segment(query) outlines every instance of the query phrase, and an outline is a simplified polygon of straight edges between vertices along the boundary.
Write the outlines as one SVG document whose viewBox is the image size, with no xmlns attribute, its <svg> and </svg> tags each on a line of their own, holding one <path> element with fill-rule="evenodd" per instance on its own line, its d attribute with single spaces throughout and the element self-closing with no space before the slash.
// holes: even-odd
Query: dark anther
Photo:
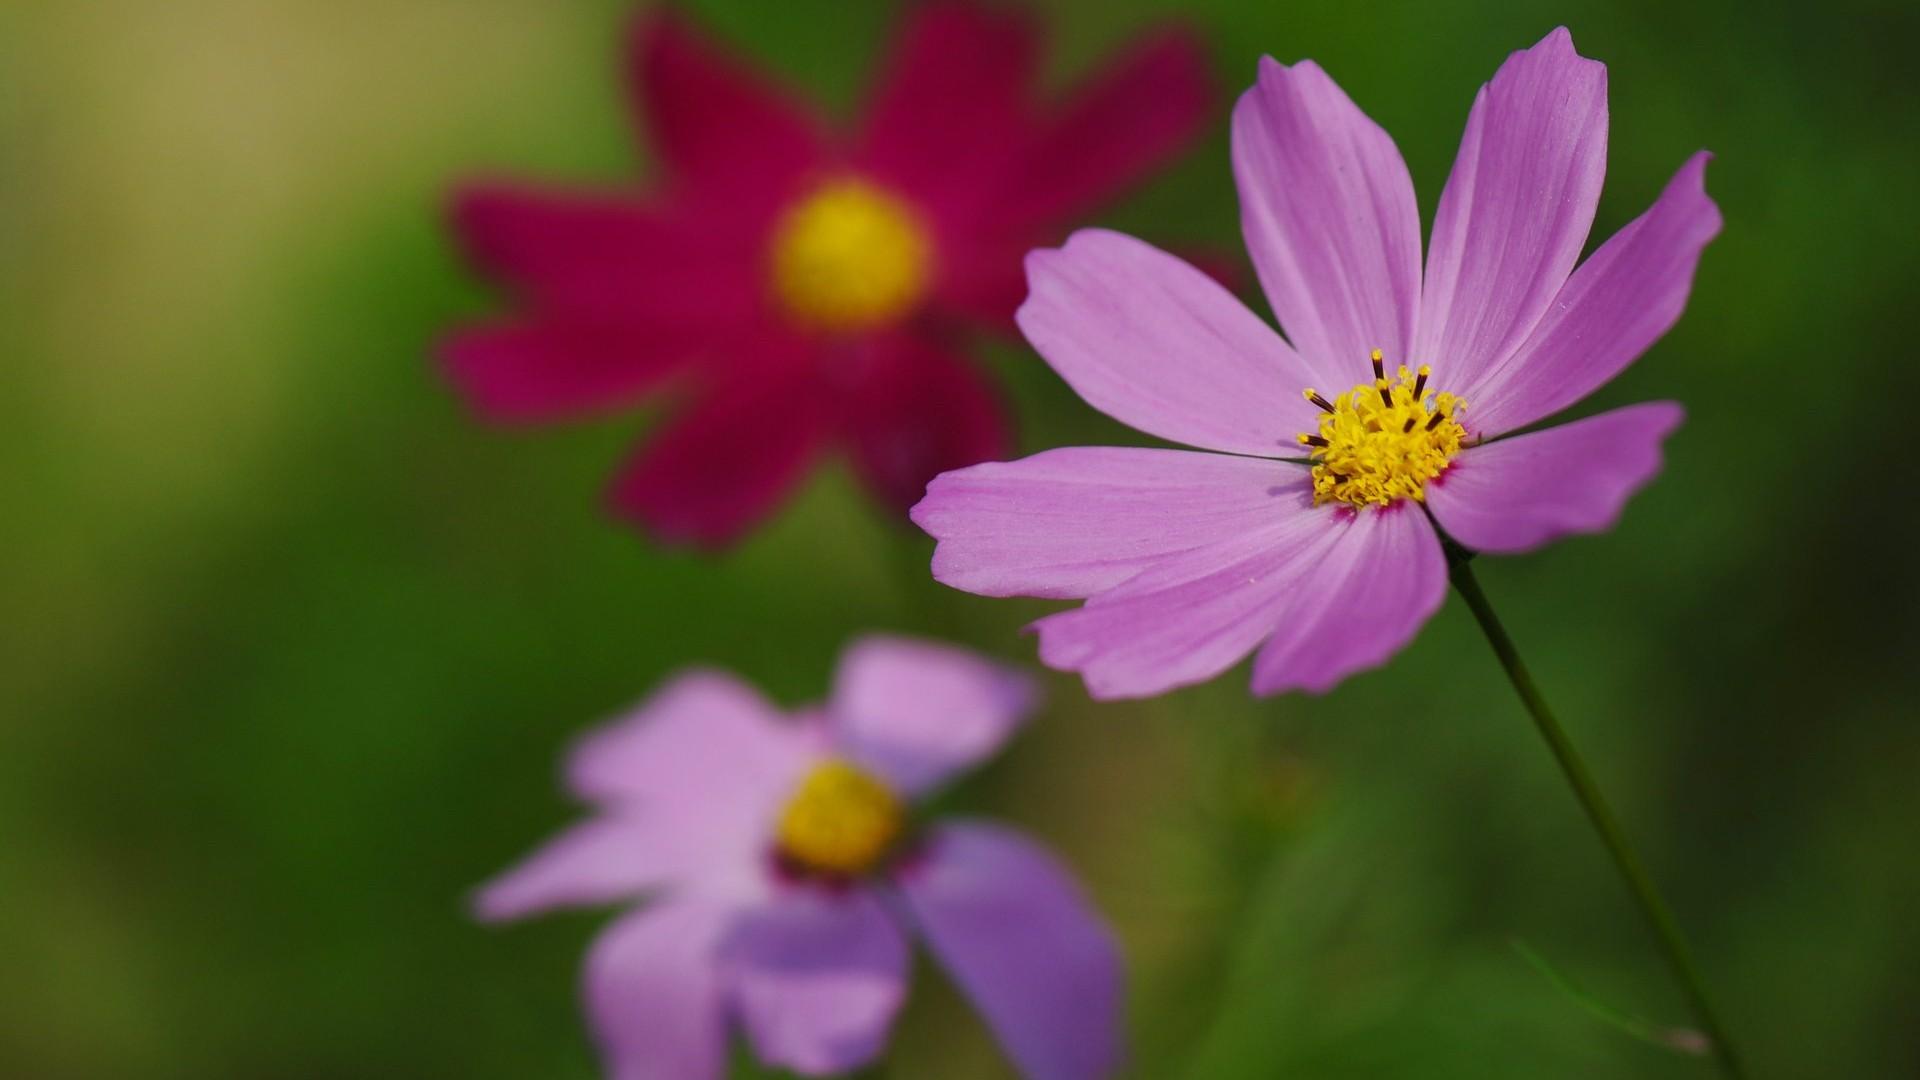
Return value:
<svg viewBox="0 0 1920 1080">
<path fill-rule="evenodd" d="M 1417 376 L 1413 392 L 1414 401 L 1419 401 L 1422 396 L 1427 380 L 1427 374 L 1423 369 Z"/>
<path fill-rule="evenodd" d="M 1309 435 L 1302 435 L 1301 439 L 1305 444 L 1320 447 L 1326 447 L 1330 445 L 1328 440 L 1321 436 L 1308 434 Z"/>
<path fill-rule="evenodd" d="M 1376 379 L 1384 379 L 1383 358 L 1380 350 L 1374 350 L 1371 355 L 1371 361 L 1374 374 Z"/>
<path fill-rule="evenodd" d="M 1448 418 L 1444 412 L 1436 412 L 1431 418 L 1426 426 L 1426 430 L 1430 431 L 1437 427 L 1441 422 Z"/>
<path fill-rule="evenodd" d="M 1393 401 L 1390 390 L 1383 384 L 1378 386 L 1378 391 L 1382 399 L 1384 405 L 1390 409 L 1393 405 Z"/>
<path fill-rule="evenodd" d="M 1323 397 L 1316 392 L 1308 396 L 1311 403 L 1330 414 L 1335 412 L 1334 406 Z"/>
<path fill-rule="evenodd" d="M 1411 432 L 1417 422 L 1417 417 L 1409 417 L 1403 427 L 1403 434 Z"/>
</svg>

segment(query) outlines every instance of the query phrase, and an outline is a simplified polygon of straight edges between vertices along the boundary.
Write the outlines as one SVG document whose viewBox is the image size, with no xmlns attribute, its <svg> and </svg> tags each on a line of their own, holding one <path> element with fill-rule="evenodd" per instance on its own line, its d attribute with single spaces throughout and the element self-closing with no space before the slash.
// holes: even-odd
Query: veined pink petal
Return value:
<svg viewBox="0 0 1920 1080">
<path fill-rule="evenodd" d="M 723 943 L 727 982 L 749 1039 L 761 1061 L 813 1077 L 857 1069 L 877 1056 L 905 994 L 909 951 L 899 928 L 870 892 L 860 888 L 835 892 L 814 888 L 787 889 L 768 903 L 745 912 Z"/>
<path fill-rule="evenodd" d="M 717 547 L 730 543 L 772 511 L 801 480 L 829 432 L 830 416 L 812 375 L 802 365 L 753 377 L 738 372 L 656 433 L 621 470 L 609 492 L 613 511 L 640 523 L 659 541 Z"/>
<path fill-rule="evenodd" d="M 1674 325 L 1684 309 L 1700 254 L 1721 228 L 1721 215 L 1704 188 L 1704 169 L 1711 156 L 1701 151 L 1681 167 L 1652 207 L 1608 240 L 1571 276 L 1534 332 L 1507 364 L 1492 372 L 1468 394 L 1470 422 L 1487 435 L 1511 431 L 1569 407 L 1614 377 Z"/>
<path fill-rule="evenodd" d="M 1572 271 L 1592 224 L 1605 173 L 1608 121 L 1605 65 L 1578 56 L 1567 29 L 1559 27 L 1533 48 L 1513 53 L 1475 99 L 1452 172 L 1438 204 L 1413 350 L 1405 363 L 1431 363 L 1436 384 L 1478 404 L 1476 393 L 1487 373 L 1499 367 L 1524 342 Z"/>
<path fill-rule="evenodd" d="M 1404 647 L 1443 603 L 1448 582 L 1444 553 L 1431 524 L 1415 505 L 1404 501 L 1384 509 L 1366 508 L 1355 514 L 1342 514 L 1342 533 L 1309 572 L 1299 576 L 1286 613 L 1254 661 L 1252 686 L 1256 695 L 1267 696 L 1298 688 L 1317 693 L 1329 690 L 1350 675 L 1380 665 Z"/>
<path fill-rule="evenodd" d="M 1102 1080 L 1119 1067 L 1123 1053 L 1121 1026 L 1123 995 L 1121 961 L 1112 937 L 1069 874 L 1049 853 L 1010 830 L 980 823 L 953 822 L 933 829 L 924 855 L 898 871 L 897 881 L 933 953 L 974 1003 L 1021 1072 L 1031 1080 Z"/>
<path fill-rule="evenodd" d="M 1238 453 L 1272 456 L 1298 454 L 1297 433 L 1311 429 L 1316 414 L 1300 393 L 1307 384 L 1304 368 L 1277 334 L 1208 275 L 1169 254 L 1124 234 L 1090 228 L 1075 233 L 1061 249 L 1033 251 L 1026 260 L 1031 293 L 1016 317 L 1029 342 L 1091 406 L 1146 433 L 1195 446 Z"/>
<path fill-rule="evenodd" d="M 1683 420 L 1683 410 L 1673 402 L 1656 402 L 1617 409 L 1571 423 L 1470 448 L 1427 491 L 1428 505 L 1443 528 L 1460 543 L 1476 550 L 1500 553 L 1525 552 L 1566 534 L 1603 531 L 1615 524 L 1628 498 L 1657 474 L 1662 464 L 1661 443 Z"/>
<path fill-rule="evenodd" d="M 909 7 L 877 85 L 856 161 L 879 180 L 907 193 L 938 216 L 944 231 L 964 235 L 977 229 L 980 210 L 1022 145 L 1038 56 L 1038 31 L 1026 13 L 966 2 L 931 2 Z"/>
<path fill-rule="evenodd" d="M 884 777 L 895 790 L 918 795 L 993 754 L 1033 707 L 1038 692 L 1030 678 L 962 649 L 931 642 L 875 635 L 856 642 L 842 655 L 827 713 L 839 752 Z"/>
<path fill-rule="evenodd" d="M 672 374 L 684 368 L 695 348 L 681 335 L 637 332 L 633 328 L 547 318 L 533 321 L 470 327 L 453 331 L 439 343 L 439 355 L 448 377 L 469 407 L 490 423 L 522 424 L 564 419 L 633 405 Z"/>
<path fill-rule="evenodd" d="M 931 564 L 934 577 L 945 585 L 982 595 L 1084 598 L 1114 587 L 1166 557 L 1258 529 L 1290 512 L 1303 472 L 1297 465 L 1254 458 L 1175 450 L 1134 448 L 1062 448 L 1013 462 L 985 464 L 939 476 L 912 515 L 915 522 L 939 541 Z"/>
<path fill-rule="evenodd" d="M 1041 126 L 1012 178 L 1004 211 L 1008 223 L 1038 227 L 1085 214 L 1166 163 L 1200 132 L 1212 106 L 1214 90 L 1202 44 L 1186 30 L 1168 29 L 1148 35 L 1111 60 L 1071 92 L 1067 101 Z"/>
<path fill-rule="evenodd" d="M 721 1080 L 726 1054 L 725 1003 L 716 949 L 735 918 L 728 908 L 689 901 L 666 900 L 622 917 L 599 936 L 588 955 L 584 983 L 585 1004 L 606 1064 L 607 1075 L 615 1080 Z"/>
<path fill-rule="evenodd" d="M 473 899 L 476 917 L 485 922 L 508 921 L 560 907 L 594 906 L 637 897 L 646 890 L 668 883 L 686 869 L 670 839 L 636 815 L 598 817 L 573 827 L 542 847 L 525 861 L 482 886 Z"/>
<path fill-rule="evenodd" d="M 1006 455 L 1011 442 L 1007 416 L 995 391 L 972 363 L 922 336 L 902 330 L 872 339 L 865 357 L 866 370 L 853 387 L 841 415 L 856 474 L 884 504 L 902 515 L 922 497 L 929 481 L 945 471 Z"/>
<path fill-rule="evenodd" d="M 1262 284 L 1283 329 L 1313 375 L 1312 385 L 1331 396 L 1368 378 L 1370 350 L 1381 349 L 1389 359 L 1406 357 L 1413 335 L 1421 282 L 1420 224 L 1410 175 L 1390 136 L 1362 112 L 1319 66 L 1308 60 L 1290 67 L 1262 58 L 1257 84 L 1242 96 L 1233 113 L 1232 148 L 1245 240 Z"/>
<path fill-rule="evenodd" d="M 1270 522 L 1204 546 L 1166 557 L 1117 587 L 1094 596 L 1081 608 L 1048 616 L 1032 626 L 1040 635 L 1040 657 L 1050 667 L 1081 672 L 1090 695 L 1099 700 L 1149 696 L 1210 679 L 1242 659 L 1285 620 L 1313 617 L 1306 609 L 1312 602 L 1311 580 L 1330 551 L 1354 531 L 1352 516 L 1312 505 L 1310 481 L 1304 468 L 1290 484 L 1276 485 Z"/>
<path fill-rule="evenodd" d="M 692 198 L 711 205 L 734 206 L 743 225 L 762 221 L 803 179 L 827 160 L 822 128 L 799 95 L 778 87 L 701 36 L 684 17 L 664 7 L 637 19 L 631 42 L 632 82 L 638 109 L 647 121 L 653 144 L 676 186 Z"/>
</svg>

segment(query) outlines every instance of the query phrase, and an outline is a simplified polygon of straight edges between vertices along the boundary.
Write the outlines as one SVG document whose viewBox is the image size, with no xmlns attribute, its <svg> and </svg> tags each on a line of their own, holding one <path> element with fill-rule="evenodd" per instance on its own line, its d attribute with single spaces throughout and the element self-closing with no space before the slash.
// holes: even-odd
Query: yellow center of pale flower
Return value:
<svg viewBox="0 0 1920 1080">
<path fill-rule="evenodd" d="M 931 271 L 931 242 L 927 228 L 913 208 L 890 193 L 860 179 L 848 177 L 825 181 L 786 212 L 775 227 L 771 252 L 773 283 L 778 299 L 791 317 L 812 329 L 830 333 L 854 332 L 887 323 L 905 314 L 924 294 Z"/>
<path fill-rule="evenodd" d="M 831 877 L 858 877 L 872 870 L 897 840 L 905 827 L 905 810 L 894 792 L 870 773 L 842 759 L 829 759 L 814 767 L 790 797 L 780 817 L 776 833 L 779 856 L 797 869 Z"/>
<path fill-rule="evenodd" d="M 1318 433 L 1297 436 L 1301 444 L 1310 447 L 1315 505 L 1341 501 L 1357 507 L 1390 504 L 1401 499 L 1424 501 L 1424 485 L 1441 474 L 1461 448 L 1467 433 L 1455 417 L 1467 404 L 1450 393 L 1436 393 L 1427 387 L 1431 368 L 1422 364 L 1415 373 L 1400 365 L 1395 382 L 1386 379 L 1380 350 L 1371 354 L 1375 378 L 1371 384 L 1360 384 L 1330 402 L 1309 387 L 1303 394 L 1323 411 Z"/>
</svg>

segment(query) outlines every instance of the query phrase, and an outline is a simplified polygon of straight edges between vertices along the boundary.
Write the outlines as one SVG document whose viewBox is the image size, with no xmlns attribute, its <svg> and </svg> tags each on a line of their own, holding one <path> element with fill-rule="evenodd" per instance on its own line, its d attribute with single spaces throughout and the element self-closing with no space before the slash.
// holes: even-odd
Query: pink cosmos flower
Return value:
<svg viewBox="0 0 1920 1080">
<path fill-rule="evenodd" d="M 1030 294 L 1017 319 L 1034 348 L 1093 406 L 1147 433 L 1214 452 L 1080 447 L 952 472 L 935 480 L 912 518 L 940 541 L 932 568 L 939 581 L 977 594 L 1088 598 L 1084 606 L 1039 620 L 1040 656 L 1052 666 L 1081 672 L 1094 697 L 1144 696 L 1212 678 L 1254 650 L 1253 691 L 1324 690 L 1397 652 L 1441 604 L 1449 577 L 1439 529 L 1469 550 L 1520 553 L 1566 534 L 1606 529 L 1660 466 L 1662 441 L 1682 420 L 1675 403 L 1635 405 L 1529 434 L 1518 431 L 1583 399 L 1639 356 L 1680 317 L 1702 247 L 1719 231 L 1720 214 L 1703 189 L 1704 152 L 1686 162 L 1655 203 L 1575 269 L 1601 191 L 1608 123 L 1605 66 L 1578 56 L 1565 28 L 1510 58 L 1476 97 L 1452 173 L 1442 194 L 1422 276 L 1420 224 L 1409 174 L 1392 141 L 1311 61 L 1288 67 L 1268 59 L 1233 113 L 1233 157 L 1246 244 L 1287 341 L 1203 274 L 1136 239 L 1092 229 L 1028 258 Z"/>
<path fill-rule="evenodd" d="M 1021 256 L 1065 223 L 1163 165 L 1200 127 L 1212 98 L 1197 44 L 1178 32 L 1150 36 L 1055 105 L 1038 103 L 1039 34 L 1023 17 L 970 3 L 915 4 L 884 66 L 865 118 L 849 138 L 834 138 L 808 104 L 720 52 L 671 11 L 640 19 L 632 36 L 632 93 L 664 172 L 661 190 L 555 191 L 488 182 L 465 187 L 453 198 L 453 224 L 475 264 L 513 293 L 520 310 L 506 319 L 453 332 L 440 349 L 448 375 L 476 412 L 498 423 L 540 422 L 632 406 L 674 380 L 685 397 L 642 450 L 620 469 L 610 493 L 613 510 L 667 540 L 716 545 L 732 540 L 771 511 L 827 447 L 843 446 L 864 485 L 903 514 L 937 472 L 1006 454 L 1008 423 L 990 386 L 957 349 L 968 326 L 1007 328 L 1023 293 Z"/>
<path fill-rule="evenodd" d="M 597 813 L 479 891 L 476 908 L 483 920 L 513 919 L 550 908 L 652 897 L 603 932 L 587 959 L 584 997 L 612 1075 L 630 1080 L 696 1080 L 723 1075 L 728 1024 L 737 1021 L 763 1061 L 812 1076 L 853 1069 L 877 1056 L 907 986 L 909 932 L 916 932 L 978 1008 L 1019 1069 L 1036 1080 L 1078 1080 L 1106 1076 L 1119 1061 L 1120 966 L 1115 944 L 1066 871 L 1034 843 L 1000 826 L 962 820 L 915 826 L 906 805 L 996 751 L 1031 709 L 1035 691 L 1026 678 L 965 652 L 925 642 L 878 637 L 858 641 L 844 654 L 829 702 L 789 718 L 737 679 L 713 671 L 682 675 L 625 719 L 586 737 L 568 760 L 566 784 Z"/>
</svg>

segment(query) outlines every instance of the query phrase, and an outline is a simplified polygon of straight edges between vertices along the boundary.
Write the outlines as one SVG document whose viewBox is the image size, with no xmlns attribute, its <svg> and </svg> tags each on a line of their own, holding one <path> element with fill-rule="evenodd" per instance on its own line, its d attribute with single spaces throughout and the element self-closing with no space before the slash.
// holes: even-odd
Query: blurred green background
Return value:
<svg viewBox="0 0 1920 1080">
<path fill-rule="evenodd" d="M 424 358 L 437 329 L 493 303 L 452 258 L 436 203 L 451 178 L 478 171 L 585 181 L 644 174 L 616 83 L 624 3 L 517 0 L 23 0 L 0 9 L 0 946 L 0 1074 L 12 1077 L 588 1077 L 595 1072 L 573 988 L 592 913 L 489 931 L 464 918 L 463 894 L 573 815 L 553 784 L 555 751 L 689 660 L 731 666 L 791 703 L 819 695 L 842 641 L 866 627 L 934 633 L 1032 664 L 1020 626 L 1048 606 L 949 594 L 920 576 L 930 545 L 877 516 L 836 467 L 754 540 L 721 559 L 658 551 L 598 516 L 599 486 L 645 417 L 508 435 L 470 424 Z M 1638 213 L 1695 147 L 1717 151 L 1708 181 L 1726 216 L 1681 325 L 1588 408 L 1673 396 L 1690 408 L 1663 475 L 1613 533 L 1479 566 L 1482 580 L 1673 900 L 1757 1078 L 1920 1076 L 1920 696 L 1912 290 L 1920 275 L 1920 113 L 1912 4 L 1418 4 L 1190 3 L 1229 94 L 1249 82 L 1257 55 L 1316 58 L 1399 140 L 1430 218 L 1474 90 L 1506 56 L 1562 21 L 1612 72 L 1612 153 L 1596 241 Z M 1247 699 L 1244 673 L 1157 701 L 1094 707 L 1071 677 L 1049 676 L 1050 706 L 1009 755 L 955 793 L 954 803 L 1028 826 L 1070 858 L 1123 933 L 1131 964 L 1136 1074 L 1142 1077 L 1705 1077 L 1712 1071 L 1599 1026 L 1509 947 L 1520 938 L 1606 1000 L 1665 1022 L 1686 1017 L 1642 925 L 1457 599 L 1398 660 L 1321 698 Z M 891 20 L 886 4 L 691 4 L 711 30 L 847 115 Z M 1168 242 L 1239 248 L 1222 113 L 1193 157 L 1102 221 Z M 925 963 L 889 1062 L 895 1076 L 1005 1076 L 980 1023 Z M 1138 439 L 1085 408 L 1022 346 L 990 349 L 1019 409 L 1025 448 Z M 1147 0 L 1046 3 L 1060 80 L 1168 12 Z"/>
</svg>

